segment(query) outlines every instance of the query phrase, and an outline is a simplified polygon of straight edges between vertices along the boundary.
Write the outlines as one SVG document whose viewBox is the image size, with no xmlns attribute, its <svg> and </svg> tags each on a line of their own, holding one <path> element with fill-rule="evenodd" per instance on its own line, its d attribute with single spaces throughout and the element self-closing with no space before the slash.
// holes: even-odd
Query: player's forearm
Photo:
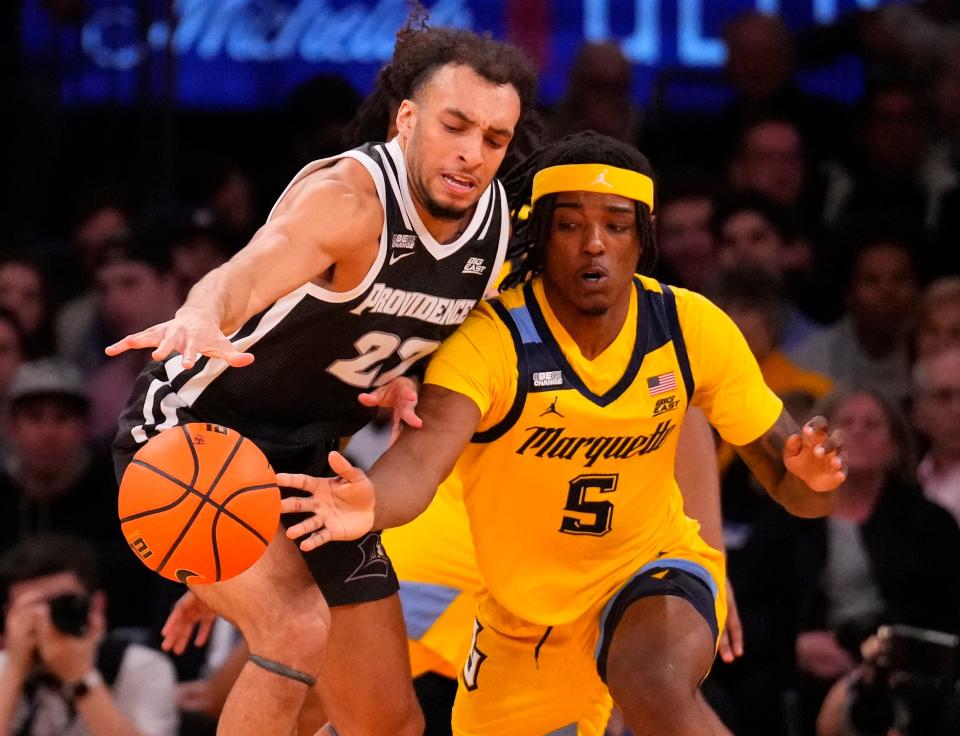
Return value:
<svg viewBox="0 0 960 736">
<path fill-rule="evenodd" d="M 246 319 L 251 316 L 249 307 L 253 281 L 248 269 L 230 261 L 207 273 L 190 291 L 178 314 L 190 311 L 199 313 L 215 322 L 225 334 L 229 334 L 241 326 Z"/>
<path fill-rule="evenodd" d="M 466 396 L 434 384 L 426 384 L 421 392 L 417 409 L 423 424 L 421 429 L 405 428 L 396 442 L 372 467 L 369 475 L 375 489 L 374 529 L 383 529 L 402 525 L 412 520 L 426 509 L 440 484 L 452 471 L 460 454 L 468 443 L 480 420 L 480 412 L 476 404 Z"/>
<path fill-rule="evenodd" d="M 387 451 L 371 469 L 369 475 L 375 489 L 374 529 L 379 530 L 401 526 L 411 521 L 422 513 L 430 504 L 440 483 L 446 478 L 452 468 L 437 468 L 434 463 L 425 462 L 407 448 L 396 446 L 394 451 Z"/>
<path fill-rule="evenodd" d="M 784 475 L 773 494 L 774 499 L 793 515 L 804 518 L 817 518 L 829 515 L 833 510 L 836 499 L 836 492 L 815 492 L 800 479 L 791 473 L 785 471 Z"/>
</svg>

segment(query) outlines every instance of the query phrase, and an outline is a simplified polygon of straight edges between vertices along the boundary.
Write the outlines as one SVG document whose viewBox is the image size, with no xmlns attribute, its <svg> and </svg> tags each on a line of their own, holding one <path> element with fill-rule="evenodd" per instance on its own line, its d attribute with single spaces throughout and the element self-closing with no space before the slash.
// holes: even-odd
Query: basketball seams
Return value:
<svg viewBox="0 0 960 736">
<path fill-rule="evenodd" d="M 220 504 L 210 499 L 197 489 L 189 486 L 180 480 L 153 465 L 139 459 L 135 459 L 130 462 L 157 474 L 184 489 L 187 494 L 193 494 L 201 499 L 200 505 L 209 504 L 232 520 L 246 527 L 246 522 L 227 508 L 222 508 L 225 504 Z M 130 517 L 126 517 L 120 520 L 120 524 L 148 515 L 158 513 L 162 511 L 169 510 L 170 506 L 166 506 L 161 508 L 153 509 Z M 276 487 L 275 483 L 254 486 L 250 486 L 237 490 L 233 495 L 243 491 L 259 490 L 267 488 Z M 178 500 L 178 502 L 184 499 L 186 494 Z"/>
<path fill-rule="evenodd" d="M 199 458 L 192 439 L 185 425 L 180 425 L 182 433 L 189 448 L 194 466 L 192 478 L 189 484 L 191 488 L 195 488 L 199 474 L 200 468 Z"/>
<path fill-rule="evenodd" d="M 221 578 L 221 568 L 217 535 L 217 526 L 222 514 L 225 514 L 259 539 L 267 547 L 270 542 L 254 528 L 242 519 L 229 512 L 226 508 L 227 504 L 237 496 L 244 493 L 278 487 L 275 483 L 250 486 L 235 491 L 218 506 L 211 525 L 211 539 L 213 550 L 216 576 L 215 580 L 219 582 Z"/>
<path fill-rule="evenodd" d="M 129 462 L 140 467 L 121 483 L 120 508 L 130 513 L 118 519 L 129 541 L 141 532 L 132 532 L 139 519 L 145 519 L 148 545 L 152 535 L 156 546 L 150 553 L 159 552 L 147 566 L 159 574 L 173 579 L 172 571 L 194 560 L 205 569 L 198 573 L 210 582 L 219 582 L 236 574 L 256 560 L 270 544 L 276 531 L 279 489 L 272 468 L 256 444 L 234 430 L 205 424 L 207 431 L 217 431 L 216 440 L 205 441 L 202 422 L 177 425 L 187 448 L 175 436 L 144 448 Z M 179 573 L 199 574 L 184 570 L 177 570 L 177 579 L 186 582 Z M 237 525 L 219 525 L 225 516 Z M 131 544 L 146 565 L 143 551 Z M 209 538 L 202 532 L 208 525 L 211 533 Z M 204 490 L 197 487 L 201 481 L 208 487 Z M 208 503 L 212 508 L 210 513 L 203 511 Z"/>
<path fill-rule="evenodd" d="M 161 513 L 172 509 L 184 501 L 194 489 L 190 488 L 185 488 L 183 494 L 174 501 L 164 506 L 136 513 L 129 516 L 120 518 L 119 521 L 121 525 L 135 520 L 159 513 Z M 131 463 L 145 468 L 149 470 L 158 470 L 134 459 Z M 174 480 L 161 472 L 160 475 L 168 480 Z"/>
<path fill-rule="evenodd" d="M 200 502 L 157 568 L 157 572 L 161 572 L 180 544 L 194 522 L 209 499 L 226 470 L 238 451 L 244 440 L 243 436 L 239 436 L 237 441 L 215 477 L 213 482 L 207 492 L 202 498 Z M 216 548 L 213 553 L 217 554 Z"/>
</svg>

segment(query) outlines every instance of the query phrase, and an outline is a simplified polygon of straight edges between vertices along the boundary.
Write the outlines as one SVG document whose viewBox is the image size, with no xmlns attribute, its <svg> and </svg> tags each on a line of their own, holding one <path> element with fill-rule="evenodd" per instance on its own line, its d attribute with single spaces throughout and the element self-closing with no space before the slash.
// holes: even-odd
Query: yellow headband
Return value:
<svg viewBox="0 0 960 736">
<path fill-rule="evenodd" d="M 645 203 L 653 212 L 654 200 L 654 184 L 651 178 L 638 172 L 603 164 L 570 164 L 550 167 L 539 171 L 534 177 L 532 191 L 531 206 L 542 196 L 559 192 L 585 191 L 618 195 Z"/>
</svg>

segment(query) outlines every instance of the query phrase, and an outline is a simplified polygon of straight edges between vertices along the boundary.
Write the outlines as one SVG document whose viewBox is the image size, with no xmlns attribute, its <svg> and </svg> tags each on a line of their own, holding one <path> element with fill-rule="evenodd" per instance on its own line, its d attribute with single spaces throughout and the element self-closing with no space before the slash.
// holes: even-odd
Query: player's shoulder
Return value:
<svg viewBox="0 0 960 736">
<path fill-rule="evenodd" d="M 383 211 L 373 177 L 363 164 L 351 157 L 341 157 L 325 162 L 317 162 L 295 180 L 280 203 L 277 214 L 301 212 L 315 214 L 318 209 L 336 213 L 336 219 L 345 223 L 355 218 L 366 218 Z"/>
<path fill-rule="evenodd" d="M 525 306 L 525 292 L 522 284 L 506 289 L 501 292 L 495 297 L 486 301 L 487 306 L 491 311 L 494 309 L 493 304 L 498 304 L 505 310 L 509 311 Z"/>
</svg>

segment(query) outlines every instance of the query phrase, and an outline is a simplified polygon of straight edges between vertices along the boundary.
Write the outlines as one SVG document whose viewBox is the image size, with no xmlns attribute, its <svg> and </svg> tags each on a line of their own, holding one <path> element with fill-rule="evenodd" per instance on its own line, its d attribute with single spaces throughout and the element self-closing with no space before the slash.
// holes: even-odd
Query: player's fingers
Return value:
<svg viewBox="0 0 960 736">
<path fill-rule="evenodd" d="M 215 619 L 209 617 L 199 622 L 194 640 L 196 646 L 201 647 L 205 645 L 211 633 Z"/>
<path fill-rule="evenodd" d="M 821 438 L 826 435 L 828 424 L 827 419 L 822 416 L 816 416 L 806 422 L 803 428 L 803 432 L 804 436 L 816 440 Z"/>
<path fill-rule="evenodd" d="M 317 480 L 308 475 L 302 474 L 276 473 L 277 486 L 296 489 L 307 491 L 312 491 L 314 487 L 314 481 Z"/>
<path fill-rule="evenodd" d="M 212 357 L 222 359 L 232 367 L 244 367 L 254 362 L 254 356 L 252 353 L 239 351 L 228 339 L 224 337 L 213 348 L 204 352 Z"/>
<path fill-rule="evenodd" d="M 315 532 L 300 543 L 300 549 L 305 552 L 308 552 L 319 547 L 328 542 L 332 541 L 333 537 L 329 529 L 324 527 Z"/>
<path fill-rule="evenodd" d="M 733 662 L 735 658 L 731 646 L 730 637 L 727 631 L 724 631 L 721 635 L 719 645 L 718 652 L 723 662 L 729 664 Z"/>
<path fill-rule="evenodd" d="M 198 352 L 195 338 L 188 334 L 187 336 L 181 353 L 182 357 L 182 364 L 184 369 L 189 369 L 194 366 L 198 357 Z"/>
<path fill-rule="evenodd" d="M 281 514 L 302 513 L 312 513 L 314 509 L 312 499 L 308 497 L 290 497 L 281 499 Z"/>
<path fill-rule="evenodd" d="M 843 447 L 843 437 L 841 432 L 836 431 L 829 434 L 814 447 L 814 454 L 818 456 L 824 456 L 832 452 L 840 451 L 838 450 Z"/>
<path fill-rule="evenodd" d="M 360 469 L 354 466 L 340 453 L 336 451 L 331 451 L 328 457 L 330 466 L 333 471 L 347 482 L 352 483 L 356 483 L 361 481 L 366 477 L 364 472 Z"/>
<path fill-rule="evenodd" d="M 785 456 L 790 457 L 798 455 L 802 451 L 804 444 L 804 438 L 799 434 L 795 434 L 788 437 L 785 442 L 783 451 Z"/>
<path fill-rule="evenodd" d="M 416 401 L 406 403 L 395 412 L 399 421 L 401 421 L 409 426 L 416 428 L 421 428 L 423 423 L 421 418 L 417 414 L 415 410 Z"/>
<path fill-rule="evenodd" d="M 726 633 L 729 639 L 729 645 L 733 658 L 742 656 L 744 651 L 744 642 L 742 625 L 738 615 L 734 610 L 733 614 L 728 620 L 726 628 Z"/>
<path fill-rule="evenodd" d="M 154 360 L 161 361 L 165 360 L 177 347 L 177 340 L 180 336 L 177 331 L 173 334 L 169 334 L 163 337 L 156 348 L 151 355 Z"/>
<path fill-rule="evenodd" d="M 317 516 L 311 516 L 297 524 L 290 527 L 286 530 L 286 536 L 290 539 L 296 540 L 319 530 L 324 527 L 323 519 Z"/>
<path fill-rule="evenodd" d="M 376 407 L 381 406 L 385 395 L 385 387 L 379 387 L 373 391 L 359 394 L 358 397 L 359 402 L 365 406 L 370 407 Z"/>
<path fill-rule="evenodd" d="M 105 353 L 109 356 L 114 356 L 131 349 L 138 349 L 148 347 L 155 347 L 159 341 L 159 336 L 157 327 L 151 327 L 146 330 L 127 336 L 115 343 L 105 348 Z"/>
</svg>

